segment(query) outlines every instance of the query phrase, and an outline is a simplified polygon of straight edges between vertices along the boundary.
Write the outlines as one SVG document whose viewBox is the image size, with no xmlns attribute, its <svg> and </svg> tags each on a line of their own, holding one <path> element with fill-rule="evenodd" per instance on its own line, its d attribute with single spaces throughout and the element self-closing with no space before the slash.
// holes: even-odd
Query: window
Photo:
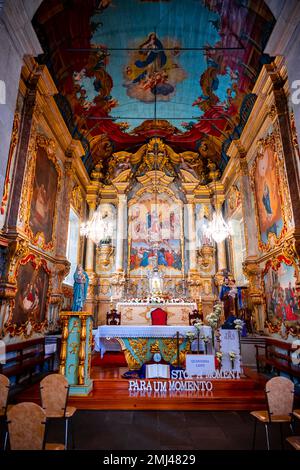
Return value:
<svg viewBox="0 0 300 470">
<path fill-rule="evenodd" d="M 78 216 L 72 208 L 70 208 L 69 222 L 68 229 L 68 238 L 67 245 L 66 256 L 68 260 L 71 264 L 70 271 L 67 277 L 65 278 L 64 283 L 72 286 L 74 281 L 73 277 L 78 263 L 79 239 L 80 221 Z"/>
<path fill-rule="evenodd" d="M 6 89 L 5 82 L 2 80 L 0 80 L 0 104 L 6 104 Z"/>
<path fill-rule="evenodd" d="M 239 219 L 232 219 L 231 224 L 233 229 L 232 244 L 233 251 L 232 256 L 233 254 L 234 271 L 234 275 L 237 285 L 244 285 L 246 281 L 243 271 L 243 262 L 246 257 L 246 248 L 244 232 L 244 224 L 243 217 Z"/>
</svg>

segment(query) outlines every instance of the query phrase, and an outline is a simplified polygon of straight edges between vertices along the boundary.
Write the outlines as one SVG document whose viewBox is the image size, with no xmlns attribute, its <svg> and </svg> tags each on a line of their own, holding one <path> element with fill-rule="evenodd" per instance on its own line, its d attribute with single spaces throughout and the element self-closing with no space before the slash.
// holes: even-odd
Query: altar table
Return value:
<svg viewBox="0 0 300 470">
<path fill-rule="evenodd" d="M 163 303 L 147 302 L 118 302 L 116 305 L 117 312 L 121 314 L 121 319 L 122 325 L 151 325 L 151 311 L 157 308 L 161 308 L 167 312 L 167 325 L 189 325 L 189 315 L 193 310 L 197 309 L 197 304 L 192 302 L 167 302 Z"/>
<path fill-rule="evenodd" d="M 196 332 L 193 326 L 174 325 L 166 326 L 136 326 L 122 325 L 118 326 L 114 325 L 104 325 L 98 327 L 95 337 L 95 350 L 101 352 L 101 358 L 107 350 L 110 350 L 110 343 L 118 342 L 124 352 L 127 363 L 130 369 L 139 369 L 143 364 L 151 359 L 152 355 L 150 349 L 152 344 L 156 343 L 160 349 L 163 359 L 172 364 L 177 365 L 178 358 L 177 353 L 177 341 L 179 344 L 179 359 L 180 365 L 184 365 L 186 352 L 190 352 L 191 344 L 186 335 L 189 332 Z M 200 334 L 211 338 L 211 328 L 208 326 L 202 326 L 200 330 Z M 204 346 L 203 341 L 200 341 L 200 349 L 204 350 Z"/>
</svg>

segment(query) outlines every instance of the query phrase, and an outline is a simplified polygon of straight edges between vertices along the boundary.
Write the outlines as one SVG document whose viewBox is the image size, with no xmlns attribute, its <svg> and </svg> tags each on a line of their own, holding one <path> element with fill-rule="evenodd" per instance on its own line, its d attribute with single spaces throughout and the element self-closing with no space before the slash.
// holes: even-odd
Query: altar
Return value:
<svg viewBox="0 0 300 470">
<path fill-rule="evenodd" d="M 128 326 L 104 325 L 98 327 L 95 337 L 95 350 L 100 352 L 102 357 L 107 350 L 110 350 L 110 346 L 118 342 L 124 352 L 129 369 L 139 369 L 143 364 L 151 359 L 151 347 L 155 342 L 158 347 L 164 360 L 174 365 L 184 366 L 186 353 L 190 352 L 191 344 L 187 334 L 189 332 L 194 331 L 194 327 L 185 325 L 159 326 L 146 325 L 144 326 Z M 200 330 L 200 336 L 211 338 L 211 327 L 203 325 Z M 204 345 L 202 339 L 200 342 L 200 349 L 204 350 Z"/>
<path fill-rule="evenodd" d="M 122 325 L 151 325 L 151 311 L 157 308 L 161 308 L 167 312 L 167 324 L 171 326 L 174 325 L 189 325 L 189 315 L 193 310 L 197 309 L 197 304 L 193 302 L 189 302 L 179 301 L 175 299 L 174 301 L 157 302 L 129 301 L 118 302 L 116 305 L 117 312 L 121 314 L 121 319 Z"/>
</svg>

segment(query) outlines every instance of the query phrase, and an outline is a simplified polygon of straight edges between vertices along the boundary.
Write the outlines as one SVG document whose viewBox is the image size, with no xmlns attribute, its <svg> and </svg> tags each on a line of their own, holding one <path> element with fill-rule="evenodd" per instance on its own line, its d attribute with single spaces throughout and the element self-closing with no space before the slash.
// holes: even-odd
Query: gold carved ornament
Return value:
<svg viewBox="0 0 300 470">
<path fill-rule="evenodd" d="M 18 240 L 12 243 L 11 251 L 11 255 L 15 255 L 13 262 L 14 269 L 9 281 L 16 285 L 20 266 L 30 263 L 36 272 L 42 267 L 49 276 L 49 288 L 46 295 L 45 308 L 45 317 L 49 306 L 49 300 L 51 293 L 50 284 L 51 276 L 51 272 L 48 267 L 46 260 L 43 259 L 29 252 L 28 244 L 18 244 Z M 12 337 L 16 336 L 20 336 L 26 339 L 30 337 L 34 333 L 44 333 L 48 326 L 48 322 L 46 318 L 43 322 L 38 322 L 31 318 L 27 320 L 24 324 L 19 325 L 12 323 L 13 309 L 15 305 L 15 296 L 9 307 L 9 313 L 8 318 L 3 328 L 4 336 L 8 334 Z"/>
<path fill-rule="evenodd" d="M 68 325 L 69 321 L 69 317 L 67 316 L 61 315 L 62 324 L 62 342 L 61 346 L 60 363 L 60 368 L 59 370 L 60 374 L 65 375 L 66 369 L 67 348 L 67 342 L 69 334 Z"/>
<path fill-rule="evenodd" d="M 72 189 L 71 196 L 71 204 L 74 209 L 82 219 L 83 213 L 83 197 L 81 188 L 77 185 Z"/>
<path fill-rule="evenodd" d="M 85 382 L 85 368 L 86 346 L 86 327 L 87 321 L 86 317 L 82 316 L 80 316 L 81 324 L 80 339 L 79 354 L 78 375 L 78 384 L 82 386 Z"/>
<path fill-rule="evenodd" d="M 183 162 L 187 165 L 188 169 L 194 171 L 200 179 L 203 177 L 203 162 L 198 153 L 189 151 L 183 152 L 178 154 L 169 146 L 162 141 L 162 139 L 156 137 L 151 139 L 148 143 L 143 145 L 134 153 L 123 151 L 117 152 L 113 154 L 113 158 L 110 159 L 108 167 L 109 180 L 113 179 L 115 170 L 119 164 L 130 164 L 131 168 L 138 166 L 135 175 L 138 176 L 145 175 L 148 171 L 158 170 L 168 174 L 170 176 L 174 178 L 177 174 L 175 167 Z"/>
<path fill-rule="evenodd" d="M 3 196 L 2 198 L 0 211 L 2 215 L 4 214 L 8 201 L 9 194 L 11 183 L 10 175 L 11 167 L 12 162 L 18 142 L 19 138 L 20 117 L 20 113 L 15 113 L 13 125 L 12 134 L 9 152 L 5 178 Z"/>
</svg>

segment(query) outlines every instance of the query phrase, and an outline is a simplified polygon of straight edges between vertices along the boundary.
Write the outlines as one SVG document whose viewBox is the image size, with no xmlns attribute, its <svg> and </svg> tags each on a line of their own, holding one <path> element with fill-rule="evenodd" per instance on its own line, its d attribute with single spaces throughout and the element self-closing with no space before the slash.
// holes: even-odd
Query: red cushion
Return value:
<svg viewBox="0 0 300 470">
<path fill-rule="evenodd" d="M 160 308 L 155 308 L 151 313 L 152 326 L 153 325 L 167 325 L 167 312 L 163 310 Z"/>
</svg>

